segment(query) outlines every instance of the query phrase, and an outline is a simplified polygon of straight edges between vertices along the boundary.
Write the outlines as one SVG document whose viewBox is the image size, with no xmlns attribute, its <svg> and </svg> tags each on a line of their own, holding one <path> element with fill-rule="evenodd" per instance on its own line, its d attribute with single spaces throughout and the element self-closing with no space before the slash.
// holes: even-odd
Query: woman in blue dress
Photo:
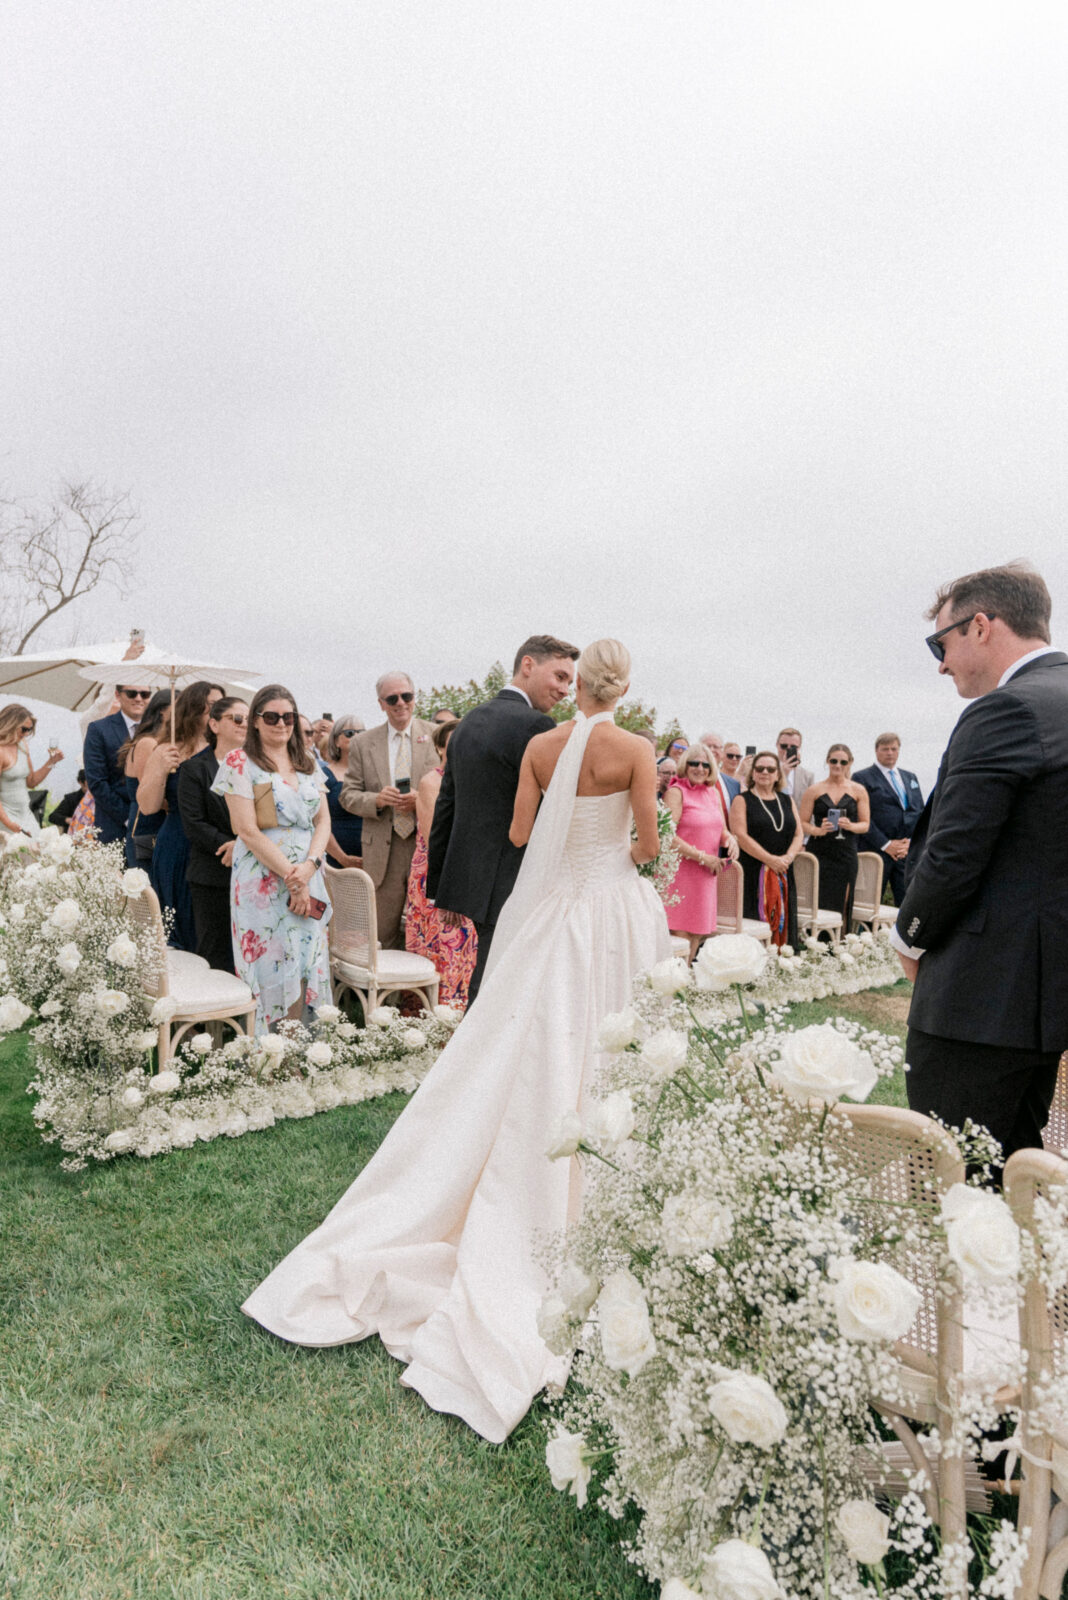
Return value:
<svg viewBox="0 0 1068 1600">
<path fill-rule="evenodd" d="M 326 741 L 325 754 L 318 761 L 326 781 L 327 798 L 331 821 L 331 833 L 327 853 L 327 863 L 336 868 L 362 867 L 362 819 L 344 809 L 340 798 L 347 767 L 351 742 L 356 733 L 363 731 L 363 723 L 357 715 L 350 714 L 335 720 Z"/>
<path fill-rule="evenodd" d="M 207 746 L 208 711 L 224 694 L 222 687 L 199 680 L 180 692 L 175 703 L 174 742 L 158 742 L 149 754 L 136 793 L 137 804 L 146 816 L 166 806 L 167 816 L 158 833 L 148 869 L 151 882 L 163 908 L 174 913 L 169 942 L 174 949 L 195 952 L 197 943 L 192 901 L 187 880 L 189 843 L 181 822 L 178 803 L 178 770 L 182 762 Z M 161 735 L 169 735 L 169 716 L 159 730 Z"/>
<path fill-rule="evenodd" d="M 220 766 L 212 790 L 226 797 L 237 842 L 233 853 L 231 883 L 232 931 L 236 972 L 254 991 L 259 1032 L 287 1017 L 299 1019 L 331 997 L 326 928 L 332 910 L 321 869 L 331 830 L 324 775 L 305 743 L 293 695 L 281 685 L 271 684 L 259 690 L 251 703 L 244 749 L 233 751 Z"/>
</svg>

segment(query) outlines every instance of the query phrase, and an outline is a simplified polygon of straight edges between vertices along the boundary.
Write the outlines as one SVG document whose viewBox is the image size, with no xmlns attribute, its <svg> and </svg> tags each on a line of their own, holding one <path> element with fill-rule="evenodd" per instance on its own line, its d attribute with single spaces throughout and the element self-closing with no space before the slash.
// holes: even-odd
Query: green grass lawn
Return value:
<svg viewBox="0 0 1068 1600">
<path fill-rule="evenodd" d="M 503 1448 L 485 1444 L 455 1419 L 438 1416 L 398 1383 L 399 1368 L 375 1340 L 330 1351 L 307 1351 L 280 1343 L 243 1317 L 238 1305 L 284 1254 L 316 1225 L 378 1146 L 404 1102 L 400 1095 L 149 1160 L 127 1159 L 72 1175 L 61 1172 L 59 1147 L 43 1145 L 32 1123 L 27 1040 L 0 1040 L 0 1476 L 0 1591 L 23 1600 L 158 1600 L 277 1600 L 378 1600 L 648 1600 L 654 1592 L 625 1560 L 619 1526 L 553 1491 L 543 1464 L 544 1435 L 537 1406 Z M 826 1002 L 797 1008 L 799 1021 L 821 1020 L 846 1004 Z M 871 1015 L 880 997 L 856 997 L 849 1013 Z M 901 1085 L 889 1084 L 880 1096 L 901 1101 Z"/>
</svg>

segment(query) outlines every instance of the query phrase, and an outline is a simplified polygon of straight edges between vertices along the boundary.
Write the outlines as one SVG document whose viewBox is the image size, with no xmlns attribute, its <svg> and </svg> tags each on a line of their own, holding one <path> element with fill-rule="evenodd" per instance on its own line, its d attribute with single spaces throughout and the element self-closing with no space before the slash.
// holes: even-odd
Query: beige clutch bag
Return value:
<svg viewBox="0 0 1068 1600">
<path fill-rule="evenodd" d="M 253 784 L 253 793 L 256 824 L 261 830 L 280 826 L 273 792 L 273 785 L 271 780 Z"/>
</svg>

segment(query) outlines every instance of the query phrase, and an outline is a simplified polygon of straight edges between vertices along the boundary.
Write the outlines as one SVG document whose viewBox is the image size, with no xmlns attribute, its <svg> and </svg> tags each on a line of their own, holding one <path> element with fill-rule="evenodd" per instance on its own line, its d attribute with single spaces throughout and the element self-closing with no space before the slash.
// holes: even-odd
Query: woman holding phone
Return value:
<svg viewBox="0 0 1068 1600">
<path fill-rule="evenodd" d="M 305 743 L 294 698 L 281 684 L 260 688 L 251 703 L 244 747 L 231 752 L 220 765 L 212 789 L 226 798 L 236 843 L 232 860 L 231 889 L 232 934 L 236 972 L 252 989 L 257 1004 L 257 1031 L 265 1031 L 286 1017 L 297 1020 L 331 996 L 326 930 L 331 910 L 321 869 L 331 829 L 324 775 Z"/>
<path fill-rule="evenodd" d="M 805 790 L 800 803 L 801 824 L 807 839 L 806 849 L 819 860 L 819 907 L 843 915 L 844 930 L 849 931 L 858 865 L 857 835 L 868 833 L 870 806 L 868 793 L 861 785 L 850 780 L 853 757 L 848 747 L 839 743 L 831 746 L 827 755 L 828 777 Z"/>
</svg>

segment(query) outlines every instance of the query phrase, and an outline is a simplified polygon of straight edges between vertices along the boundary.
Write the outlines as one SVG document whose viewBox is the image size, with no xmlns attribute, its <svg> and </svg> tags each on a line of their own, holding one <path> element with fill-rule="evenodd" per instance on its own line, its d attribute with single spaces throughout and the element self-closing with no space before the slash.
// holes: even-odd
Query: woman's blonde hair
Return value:
<svg viewBox="0 0 1068 1600">
<path fill-rule="evenodd" d="M 630 683 L 631 659 L 626 647 L 619 641 L 609 637 L 592 642 L 581 652 L 577 665 L 577 671 L 587 692 L 599 703 L 607 703 L 619 698 Z"/>
<path fill-rule="evenodd" d="M 34 714 L 26 707 L 18 703 L 13 703 L 0 710 L 0 744 L 19 744 L 22 738 L 21 725 L 26 719 L 37 723 Z"/>
<path fill-rule="evenodd" d="M 708 747 L 699 743 L 695 743 L 689 746 L 680 757 L 676 758 L 677 774 L 680 779 L 688 778 L 688 768 L 692 761 L 704 759 L 708 762 L 711 770 L 710 783 L 714 784 L 718 782 L 720 773 L 715 757 Z"/>
</svg>

